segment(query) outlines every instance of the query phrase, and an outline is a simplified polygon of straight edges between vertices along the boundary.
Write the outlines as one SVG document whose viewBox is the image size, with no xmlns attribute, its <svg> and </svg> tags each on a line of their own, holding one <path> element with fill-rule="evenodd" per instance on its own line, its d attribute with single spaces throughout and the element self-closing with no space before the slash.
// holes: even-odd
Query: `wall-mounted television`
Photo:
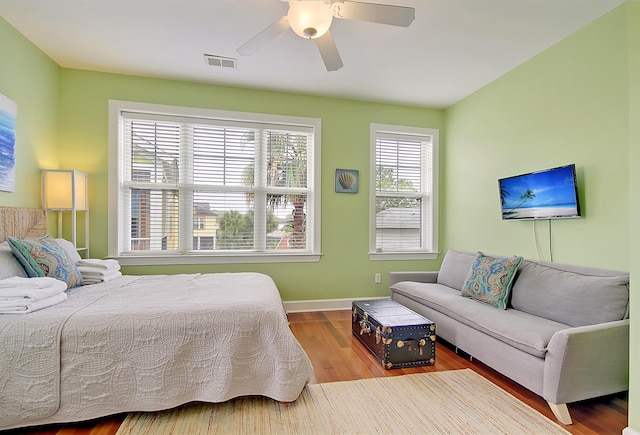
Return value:
<svg viewBox="0 0 640 435">
<path fill-rule="evenodd" d="M 502 220 L 577 218 L 581 216 L 576 175 L 575 164 L 558 167 L 504 178 L 498 180 L 501 203 Z"/>
</svg>

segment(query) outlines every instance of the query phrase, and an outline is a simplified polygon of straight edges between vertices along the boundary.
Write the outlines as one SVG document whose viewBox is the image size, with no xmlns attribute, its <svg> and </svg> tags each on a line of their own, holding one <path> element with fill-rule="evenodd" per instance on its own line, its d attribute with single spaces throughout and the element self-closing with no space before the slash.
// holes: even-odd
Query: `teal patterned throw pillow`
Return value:
<svg viewBox="0 0 640 435">
<path fill-rule="evenodd" d="M 48 236 L 33 240 L 20 240 L 13 237 L 7 237 L 7 241 L 14 255 L 21 263 L 29 277 L 52 277 L 67 283 L 68 288 L 72 288 L 83 284 L 82 276 L 76 265 L 64 250 L 54 239 Z"/>
<path fill-rule="evenodd" d="M 522 257 L 514 256 L 510 258 L 499 258 L 488 256 L 478 252 L 466 280 L 461 292 L 462 296 L 471 298 L 491 305 L 503 310 L 507 308 L 509 296 L 516 272 L 523 260 Z"/>
</svg>

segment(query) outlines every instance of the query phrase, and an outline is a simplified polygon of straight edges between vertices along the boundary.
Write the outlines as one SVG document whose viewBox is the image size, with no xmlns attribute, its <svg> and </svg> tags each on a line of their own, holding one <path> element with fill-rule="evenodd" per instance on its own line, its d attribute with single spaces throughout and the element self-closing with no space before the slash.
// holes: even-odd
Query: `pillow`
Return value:
<svg viewBox="0 0 640 435">
<path fill-rule="evenodd" d="M 489 304 L 503 310 L 507 307 L 509 295 L 517 269 L 523 261 L 522 257 L 514 256 L 510 258 L 503 258 L 487 256 L 478 251 L 473 263 L 472 268 L 467 277 L 461 292 L 462 296 L 471 298 L 475 300 Z"/>
<path fill-rule="evenodd" d="M 459 291 L 461 291 L 474 261 L 476 256 L 474 253 L 468 252 L 462 252 L 449 249 L 444 258 L 437 277 L 437 283 L 453 288 Z"/>
<path fill-rule="evenodd" d="M 76 265 L 61 246 L 52 238 L 48 235 L 35 240 L 19 240 L 13 237 L 7 237 L 7 241 L 13 253 L 20 262 L 26 271 L 29 277 L 52 277 L 67 283 L 68 288 L 73 288 L 83 284 L 82 277 Z"/>
<path fill-rule="evenodd" d="M 0 279 L 4 279 L 16 276 L 21 277 L 27 277 L 27 275 L 21 264 L 13 254 L 7 242 L 2 242 L 0 245 Z"/>
<path fill-rule="evenodd" d="M 70 258 L 75 265 L 82 259 L 80 255 L 74 246 L 73 243 L 63 238 L 56 238 L 55 240 L 61 248 L 63 248 L 66 253 Z"/>
<path fill-rule="evenodd" d="M 609 322 L 623 319 L 627 317 L 629 301 L 629 273 L 583 267 L 574 271 L 567 269 L 573 266 L 532 261 L 525 261 L 519 269 L 518 278 L 513 286 L 511 304 L 515 309 L 574 327 Z"/>
</svg>

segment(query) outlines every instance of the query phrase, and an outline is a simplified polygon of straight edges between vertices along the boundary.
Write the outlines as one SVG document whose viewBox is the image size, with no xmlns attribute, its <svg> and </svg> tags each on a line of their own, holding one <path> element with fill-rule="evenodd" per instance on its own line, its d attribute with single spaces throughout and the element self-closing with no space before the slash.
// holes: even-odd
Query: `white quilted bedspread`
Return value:
<svg viewBox="0 0 640 435">
<path fill-rule="evenodd" d="M 162 410 L 192 401 L 222 402 L 243 395 L 262 395 L 281 401 L 294 401 L 314 373 L 310 361 L 290 330 L 278 290 L 270 277 L 256 273 L 125 276 L 115 281 L 69 290 L 67 302 L 28 315 L 0 315 L 0 429 L 89 419 L 121 412 Z"/>
</svg>

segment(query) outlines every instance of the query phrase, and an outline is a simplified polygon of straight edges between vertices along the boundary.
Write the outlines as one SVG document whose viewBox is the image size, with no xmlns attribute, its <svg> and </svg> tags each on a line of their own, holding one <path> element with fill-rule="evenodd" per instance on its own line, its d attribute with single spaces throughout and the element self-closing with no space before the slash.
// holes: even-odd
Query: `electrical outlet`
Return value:
<svg viewBox="0 0 640 435">
<path fill-rule="evenodd" d="M 381 282 L 381 275 L 380 273 L 376 273 L 374 279 L 376 284 L 380 284 Z"/>
</svg>

